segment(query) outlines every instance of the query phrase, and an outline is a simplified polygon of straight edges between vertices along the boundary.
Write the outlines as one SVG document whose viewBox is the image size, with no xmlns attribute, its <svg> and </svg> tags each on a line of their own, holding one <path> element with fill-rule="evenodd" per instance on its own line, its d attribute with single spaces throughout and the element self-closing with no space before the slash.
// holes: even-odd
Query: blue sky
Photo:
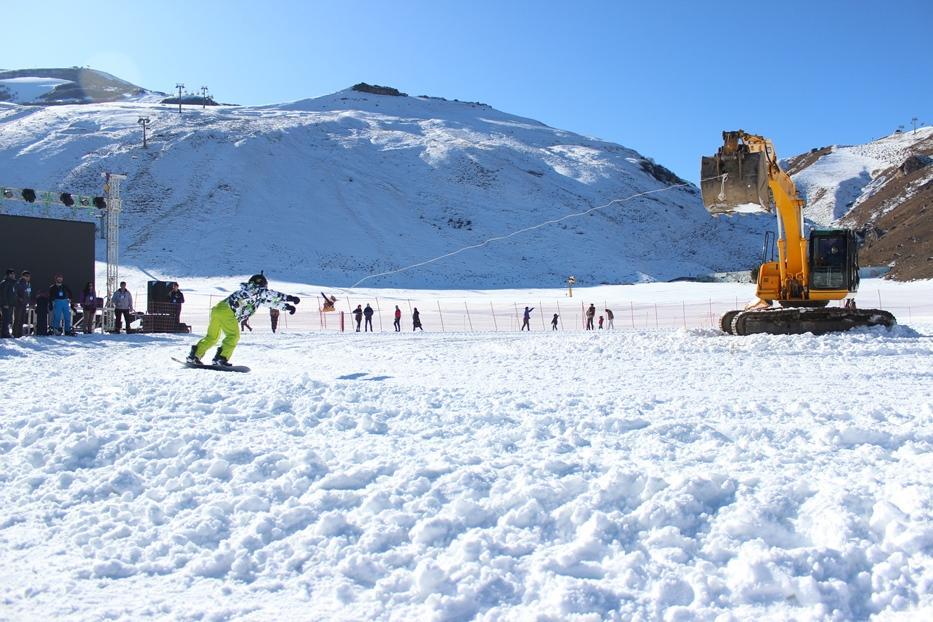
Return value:
<svg viewBox="0 0 933 622">
<path fill-rule="evenodd" d="M 716 151 L 724 129 L 742 129 L 771 137 L 781 157 L 824 145 L 861 143 L 911 125 L 911 118 L 933 124 L 933 54 L 930 49 L 933 3 L 926 0 L 766 2 L 721 0 L 714 2 L 577 1 L 573 2 L 524 1 L 364 0 L 337 2 L 270 0 L 71 2 L 6 2 L 0 64 L 5 69 L 89 65 L 153 90 L 170 91 L 180 81 L 193 91 L 205 84 L 219 101 L 243 104 L 269 104 L 328 94 L 361 81 L 391 86 L 415 96 L 424 94 L 487 103 L 503 111 L 633 148 L 696 183 L 700 156 Z"/>
</svg>

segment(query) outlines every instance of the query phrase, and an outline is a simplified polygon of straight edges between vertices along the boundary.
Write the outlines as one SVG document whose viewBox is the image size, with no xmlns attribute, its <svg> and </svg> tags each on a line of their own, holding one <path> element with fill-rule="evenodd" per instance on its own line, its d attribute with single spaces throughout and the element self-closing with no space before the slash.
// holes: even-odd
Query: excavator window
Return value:
<svg viewBox="0 0 933 622">
<path fill-rule="evenodd" d="M 848 290 L 853 278 L 852 269 L 854 263 L 852 254 L 856 252 L 854 241 L 848 231 L 811 232 L 810 243 L 810 289 L 821 290 Z"/>
</svg>

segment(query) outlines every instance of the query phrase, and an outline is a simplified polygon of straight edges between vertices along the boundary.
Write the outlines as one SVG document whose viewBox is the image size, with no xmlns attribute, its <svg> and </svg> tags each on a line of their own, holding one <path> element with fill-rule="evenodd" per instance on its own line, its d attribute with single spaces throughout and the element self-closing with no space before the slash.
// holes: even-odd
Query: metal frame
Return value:
<svg viewBox="0 0 933 622">
<path fill-rule="evenodd" d="M 122 210 L 121 191 L 121 183 L 127 176 L 123 174 L 104 173 L 105 182 L 103 188 L 106 204 L 103 214 L 94 216 L 102 219 L 101 229 L 105 236 L 107 255 L 107 296 L 104 304 L 102 325 L 105 331 L 112 330 L 115 324 L 115 312 L 112 302 L 112 294 L 116 291 L 119 278 L 119 238 L 120 214 Z M 61 202 L 62 191 L 35 191 L 36 200 L 48 205 L 56 203 L 73 208 L 93 208 L 93 197 L 81 195 L 72 195 L 73 205 L 68 206 Z M 21 197 L 22 188 L 0 187 L 0 200 L 13 200 L 30 203 Z"/>
</svg>

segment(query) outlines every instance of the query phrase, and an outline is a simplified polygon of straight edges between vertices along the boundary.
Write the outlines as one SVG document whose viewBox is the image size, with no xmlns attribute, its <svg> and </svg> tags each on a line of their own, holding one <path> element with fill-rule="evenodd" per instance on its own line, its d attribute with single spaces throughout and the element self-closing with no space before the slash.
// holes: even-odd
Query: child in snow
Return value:
<svg viewBox="0 0 933 622">
<path fill-rule="evenodd" d="M 190 363 L 201 365 L 201 357 L 219 340 L 221 330 L 224 334 L 224 338 L 212 361 L 214 365 L 227 366 L 240 337 L 240 323 L 247 321 L 261 304 L 295 313 L 296 306 L 301 300 L 296 296 L 288 295 L 268 289 L 266 277 L 261 273 L 251 277 L 247 283 L 242 283 L 239 290 L 235 292 L 219 303 L 211 310 L 209 325 L 205 337 L 192 347 L 186 360 Z"/>
<path fill-rule="evenodd" d="M 559 316 L 556 312 L 551 320 L 552 330 L 554 331 L 558 330 L 558 326 Z"/>
</svg>

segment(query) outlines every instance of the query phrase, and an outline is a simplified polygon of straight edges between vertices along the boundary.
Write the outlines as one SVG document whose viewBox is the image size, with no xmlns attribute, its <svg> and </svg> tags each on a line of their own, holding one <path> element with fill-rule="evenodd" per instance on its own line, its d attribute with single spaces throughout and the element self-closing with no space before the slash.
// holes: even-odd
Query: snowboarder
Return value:
<svg viewBox="0 0 933 622">
<path fill-rule="evenodd" d="M 394 314 L 394 324 L 395 332 L 400 332 L 401 309 L 396 304 Z"/>
<path fill-rule="evenodd" d="M 298 297 L 267 289 L 268 282 L 263 273 L 251 276 L 247 283 L 242 283 L 238 290 L 213 307 L 211 311 L 209 325 L 205 337 L 192 347 L 186 359 L 189 364 L 202 365 L 201 358 L 219 339 L 222 330 L 224 338 L 212 361 L 215 366 L 232 367 L 229 361 L 239 340 L 240 334 L 239 323 L 249 318 L 256 310 L 259 305 L 265 305 L 287 311 L 291 314 L 295 314 L 297 304 L 301 301 Z"/>
<path fill-rule="evenodd" d="M 526 306 L 523 313 L 523 322 L 522 326 L 520 330 L 524 330 L 526 327 L 530 331 L 530 315 L 534 308 Z"/>
<path fill-rule="evenodd" d="M 367 332 L 373 332 L 372 319 L 374 311 L 368 302 L 364 310 L 363 309 L 363 314 L 365 318 L 365 326 L 364 330 Z"/>
<path fill-rule="evenodd" d="M 420 314 L 417 308 L 414 308 L 412 316 L 413 326 L 413 332 L 418 329 L 423 330 L 422 324 L 420 318 Z"/>
<path fill-rule="evenodd" d="M 356 324 L 356 332 L 361 332 L 361 325 L 363 314 L 363 310 L 361 305 L 358 305 L 356 309 L 353 312 L 354 317 Z"/>
<path fill-rule="evenodd" d="M 553 332 L 558 330 L 558 324 L 559 314 L 555 313 L 551 321 L 552 328 Z"/>
<path fill-rule="evenodd" d="M 337 300 L 336 296 L 331 296 L 329 297 L 321 291 L 321 295 L 323 299 L 322 312 L 333 312 L 335 309 L 335 304 Z"/>
</svg>

